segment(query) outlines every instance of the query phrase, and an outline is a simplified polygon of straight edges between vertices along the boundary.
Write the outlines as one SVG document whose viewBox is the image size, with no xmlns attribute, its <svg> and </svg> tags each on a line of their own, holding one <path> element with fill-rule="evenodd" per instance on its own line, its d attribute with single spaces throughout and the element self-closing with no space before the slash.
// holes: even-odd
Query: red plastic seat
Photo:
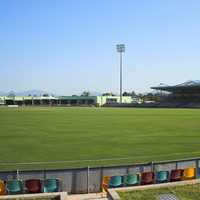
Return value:
<svg viewBox="0 0 200 200">
<path fill-rule="evenodd" d="M 182 179 L 183 173 L 183 169 L 174 169 L 176 170 L 172 170 L 170 176 L 170 181 L 172 182 L 177 181 L 181 181 Z"/>
<path fill-rule="evenodd" d="M 154 173 L 152 172 L 143 172 L 141 175 L 141 184 L 144 185 L 149 184 L 153 184 L 154 182 Z"/>
<path fill-rule="evenodd" d="M 38 179 L 30 179 L 25 181 L 25 185 L 27 190 L 27 193 L 41 193 L 41 181 Z"/>
</svg>

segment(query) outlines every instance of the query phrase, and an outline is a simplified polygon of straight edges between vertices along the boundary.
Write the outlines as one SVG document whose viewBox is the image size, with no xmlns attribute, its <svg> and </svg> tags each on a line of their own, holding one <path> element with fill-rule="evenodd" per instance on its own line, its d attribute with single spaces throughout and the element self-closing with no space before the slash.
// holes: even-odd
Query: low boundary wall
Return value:
<svg viewBox="0 0 200 200">
<path fill-rule="evenodd" d="M 43 170 L 14 171 L 0 171 L 0 179 L 7 181 L 8 180 L 18 178 L 22 180 L 32 179 L 33 178 L 37 178 L 42 180 L 48 178 L 56 178 L 61 180 L 60 191 L 66 191 L 70 194 L 93 193 L 101 191 L 101 185 L 103 177 L 105 176 L 126 175 L 132 173 L 139 173 L 147 171 L 157 171 L 164 170 L 171 171 L 172 169 L 183 168 L 191 167 L 200 168 L 200 158 L 193 158 L 191 159 L 186 159 L 169 161 L 155 162 L 137 164 L 129 165 L 113 166 L 95 167 L 90 168 L 90 167 L 83 168 L 67 169 Z M 198 170 L 197 171 L 198 174 Z"/>
</svg>

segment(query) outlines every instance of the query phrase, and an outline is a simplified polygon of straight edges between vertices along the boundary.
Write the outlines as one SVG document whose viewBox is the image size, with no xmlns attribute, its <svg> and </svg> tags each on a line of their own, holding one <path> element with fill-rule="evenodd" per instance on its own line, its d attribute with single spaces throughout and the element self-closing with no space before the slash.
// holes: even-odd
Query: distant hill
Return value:
<svg viewBox="0 0 200 200">
<path fill-rule="evenodd" d="M 49 94 L 49 92 L 41 90 L 29 90 L 21 92 L 16 92 L 15 95 L 18 96 L 30 96 L 28 95 L 35 96 L 33 95 L 39 96 L 43 94 Z"/>
<path fill-rule="evenodd" d="M 11 93 L 13 93 L 17 96 L 30 96 L 28 95 L 35 96 L 33 95 L 38 96 L 39 96 L 43 94 L 52 94 L 46 91 L 40 90 L 26 90 L 28 91 L 18 92 L 13 91 L 5 92 L 1 92 L 0 90 L 0 96 L 7 96 Z"/>
<path fill-rule="evenodd" d="M 52 95 L 52 93 L 42 90 L 33 89 L 35 90 L 30 90 L 19 92 L 12 91 L 6 92 L 1 92 L 0 90 L 0 96 L 7 96 L 11 93 L 14 93 L 16 97 L 17 96 L 30 96 L 28 95 L 35 96 L 40 96 L 44 94 L 47 94 Z M 89 93 L 91 94 L 89 95 L 94 96 L 100 96 L 102 93 L 94 91 L 93 91 Z M 53 94 L 55 96 L 61 96 L 63 95 Z"/>
</svg>

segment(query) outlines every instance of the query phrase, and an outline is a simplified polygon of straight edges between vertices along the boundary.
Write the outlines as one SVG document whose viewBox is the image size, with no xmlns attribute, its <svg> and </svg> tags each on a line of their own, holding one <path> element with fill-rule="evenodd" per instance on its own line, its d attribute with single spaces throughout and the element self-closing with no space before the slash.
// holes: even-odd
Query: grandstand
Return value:
<svg viewBox="0 0 200 200">
<path fill-rule="evenodd" d="M 195 80 L 197 81 L 189 81 L 176 85 L 171 86 L 163 84 L 160 85 L 155 87 L 151 87 L 151 89 L 153 89 L 160 93 L 160 95 L 159 102 L 155 102 L 154 106 L 159 107 L 167 107 L 194 108 L 200 108 L 200 80 Z"/>
<path fill-rule="evenodd" d="M 118 96 L 59 96 L 57 97 L 51 96 L 5 96 L 0 96 L 0 105 L 5 105 L 34 106 L 40 106 L 38 105 L 45 106 L 103 106 L 107 104 L 116 104 L 120 103 L 120 97 Z M 128 104 L 127 103 L 132 103 L 132 97 L 130 96 L 123 96 L 122 99 L 122 103 Z"/>
</svg>

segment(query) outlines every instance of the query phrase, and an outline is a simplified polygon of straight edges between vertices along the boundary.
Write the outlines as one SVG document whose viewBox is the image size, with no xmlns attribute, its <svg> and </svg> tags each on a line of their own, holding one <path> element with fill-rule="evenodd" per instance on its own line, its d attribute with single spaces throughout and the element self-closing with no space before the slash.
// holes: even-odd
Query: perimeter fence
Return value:
<svg viewBox="0 0 200 200">
<path fill-rule="evenodd" d="M 175 160 L 167 161 L 142 163 L 138 164 L 120 165 L 111 166 L 91 167 L 77 168 L 57 169 L 35 170 L 24 170 L 4 171 L 0 171 L 0 179 L 7 181 L 13 179 L 19 179 L 24 180 L 36 178 L 41 180 L 53 178 L 59 179 L 61 183 L 60 188 L 61 191 L 66 191 L 71 194 L 90 193 L 100 192 L 102 180 L 104 176 L 114 176 L 119 175 L 121 176 L 134 173 L 140 173 L 150 171 L 160 171 L 164 170 L 169 171 L 180 168 L 183 169 L 189 167 L 194 167 L 199 170 L 200 166 L 200 158 L 193 158 L 189 159 Z M 24 165 L 27 163 L 15 163 L 15 165 Z M 33 165 L 38 163 L 28 163 L 29 165 Z M 5 163 L 0 163 L 0 166 L 7 164 Z M 38 164 L 44 163 L 46 162 L 40 162 Z M 57 161 L 60 162 L 65 162 L 63 161 Z"/>
</svg>

